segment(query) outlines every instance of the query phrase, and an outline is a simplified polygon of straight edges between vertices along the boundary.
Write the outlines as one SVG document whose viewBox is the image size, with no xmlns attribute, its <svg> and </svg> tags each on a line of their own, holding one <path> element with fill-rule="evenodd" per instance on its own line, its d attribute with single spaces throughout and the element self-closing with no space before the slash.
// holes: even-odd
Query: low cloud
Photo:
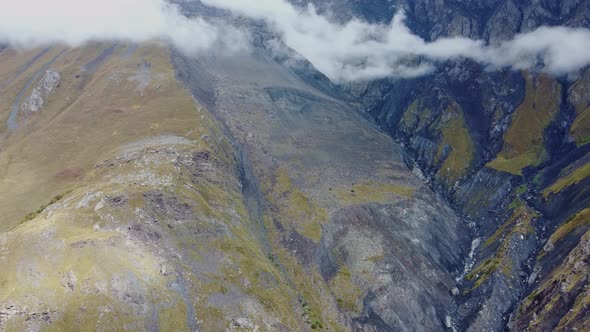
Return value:
<svg viewBox="0 0 590 332">
<path fill-rule="evenodd" d="M 443 38 L 427 43 L 407 28 L 403 11 L 398 12 L 390 24 L 370 24 L 357 18 L 344 23 L 337 23 L 318 13 L 313 6 L 295 7 L 285 0 L 200 0 L 206 5 L 228 10 L 235 14 L 266 22 L 280 37 L 283 43 L 306 58 L 319 70 L 334 81 L 340 82 L 395 77 L 414 77 L 424 75 L 434 70 L 439 62 L 455 58 L 469 58 L 493 69 L 510 67 L 514 69 L 535 68 L 557 75 L 572 73 L 590 64 L 590 53 L 586 50 L 590 42 L 590 31 L 586 29 L 572 29 L 564 27 L 543 27 L 531 32 L 518 35 L 511 40 L 492 46 L 483 41 L 464 38 Z M 152 39 L 165 39 L 190 55 L 223 47 L 227 50 L 246 48 L 248 38 L 235 27 L 205 18 L 188 18 L 182 14 L 177 6 L 161 0 L 0 0 L 0 42 L 27 47 L 50 43 L 64 43 L 75 46 L 91 40 L 124 40 L 140 42 Z"/>
<path fill-rule="evenodd" d="M 437 62 L 463 57 L 479 62 L 493 69 L 509 67 L 514 69 L 535 68 L 557 75 L 568 74 L 590 64 L 590 52 L 586 49 L 590 43 L 590 31 L 586 29 L 572 29 L 564 27 L 543 27 L 531 32 L 518 35 L 513 39 L 494 46 L 487 45 L 484 41 L 461 38 L 442 38 L 428 43 L 411 32 L 404 23 L 404 12 L 397 12 L 390 25 L 372 24 L 356 19 L 342 24 L 336 23 L 319 14 L 314 7 L 296 8 L 284 0 L 202 0 L 205 4 L 226 9 L 241 15 L 265 21 L 282 36 L 283 41 L 291 48 L 303 55 L 321 71 L 333 80 L 342 81 L 367 80 L 388 77 L 413 77 L 423 75 L 433 70 Z"/>
<path fill-rule="evenodd" d="M 163 0 L 0 0 L 0 42 L 20 47 L 29 47 L 52 43 L 64 43 L 75 47 L 88 41 L 122 40 L 136 42 L 141 42 L 153 39 L 162 39 L 170 41 L 185 52 L 194 53 L 216 47 L 238 48 L 244 46 L 244 36 L 232 27 L 211 23 L 201 18 L 188 18 L 180 13 L 179 7 Z"/>
</svg>

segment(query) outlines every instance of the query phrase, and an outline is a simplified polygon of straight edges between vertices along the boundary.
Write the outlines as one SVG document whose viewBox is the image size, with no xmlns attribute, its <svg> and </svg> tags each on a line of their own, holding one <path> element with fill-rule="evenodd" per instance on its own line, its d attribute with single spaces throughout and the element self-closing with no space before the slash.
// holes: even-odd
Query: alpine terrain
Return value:
<svg viewBox="0 0 590 332">
<path fill-rule="evenodd" d="M 493 66 L 469 57 L 436 58 L 434 68 L 418 75 L 387 75 L 355 79 L 333 79 L 294 47 L 264 18 L 225 8 L 233 0 L 170 0 L 186 21 L 202 19 L 232 27 L 246 35 L 250 45 L 242 51 L 215 46 L 193 55 L 169 40 L 94 39 L 72 44 L 55 42 L 0 46 L 0 331 L 590 331 L 590 70 L 587 65 L 572 73 L 560 74 L 535 66 Z M 590 29 L 590 0 L 292 0 L 292 8 L 312 8 L 335 24 L 354 22 L 385 26 L 401 11 L 409 32 L 428 43 L 462 36 L 494 46 L 541 27 Z M 407 61 L 416 64 L 428 59 L 418 56 Z M 189 35 L 188 44 L 206 36 Z"/>
</svg>

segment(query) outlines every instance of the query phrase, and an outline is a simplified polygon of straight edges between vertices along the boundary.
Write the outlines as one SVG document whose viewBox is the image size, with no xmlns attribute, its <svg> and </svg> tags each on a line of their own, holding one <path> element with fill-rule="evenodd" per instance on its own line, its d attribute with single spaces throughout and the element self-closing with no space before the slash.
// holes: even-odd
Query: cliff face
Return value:
<svg viewBox="0 0 590 332">
<path fill-rule="evenodd" d="M 459 59 L 445 62 L 431 75 L 417 79 L 387 80 L 344 86 L 354 101 L 361 103 L 361 111 L 403 145 L 417 165 L 430 180 L 433 188 L 442 193 L 459 211 L 476 225 L 478 241 L 474 268 L 461 282 L 457 320 L 461 322 L 460 329 L 475 330 L 502 330 L 510 320 L 508 328 L 516 330 L 587 329 L 586 301 L 587 273 L 580 269 L 574 271 L 563 260 L 581 267 L 585 262 L 583 235 L 588 229 L 586 210 L 589 198 L 587 191 L 588 145 L 586 115 L 588 107 L 588 69 L 577 77 L 561 78 L 534 72 L 487 71 L 471 61 Z M 410 29 L 427 40 L 456 35 L 485 40 L 492 44 L 544 25 L 563 25 L 573 27 L 588 27 L 590 23 L 590 1 L 441 1 L 379 1 L 370 5 L 354 1 L 315 2 L 316 6 L 343 20 L 356 16 L 375 22 L 387 22 L 396 10 L 405 9 Z"/>
<path fill-rule="evenodd" d="M 234 22 L 250 32 L 255 42 L 252 53 L 235 55 L 213 53 L 192 59 L 162 44 L 93 43 L 74 49 L 51 47 L 23 52 L 0 48 L 0 123 L 5 123 L 0 138 L 0 250 L 0 330 L 235 330 L 471 331 L 588 329 L 588 261 L 590 144 L 590 69 L 573 79 L 558 78 L 535 72 L 487 71 L 476 63 L 460 59 L 442 63 L 433 74 L 415 79 L 385 80 L 336 86 L 303 60 L 294 68 L 271 52 L 269 31 L 255 21 Z M 405 9 L 411 29 L 427 40 L 458 35 L 498 42 L 542 25 L 589 26 L 589 1 L 436 0 L 366 1 L 316 1 L 316 5 L 342 21 L 354 16 L 373 22 L 388 22 L 396 10 Z M 227 13 L 179 0 L 185 15 L 204 15 L 224 20 Z"/>
</svg>

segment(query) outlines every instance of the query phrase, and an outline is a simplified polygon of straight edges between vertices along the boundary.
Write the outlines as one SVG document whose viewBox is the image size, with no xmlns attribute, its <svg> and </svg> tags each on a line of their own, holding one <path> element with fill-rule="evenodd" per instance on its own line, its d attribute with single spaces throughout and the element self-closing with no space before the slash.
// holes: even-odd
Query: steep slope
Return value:
<svg viewBox="0 0 590 332">
<path fill-rule="evenodd" d="M 584 269 L 576 270 L 575 293 L 568 295 L 569 284 L 563 281 L 564 272 L 573 270 L 563 261 L 567 256 L 570 263 L 584 264 L 582 235 L 589 229 L 585 212 L 589 205 L 587 154 L 590 148 L 587 141 L 588 69 L 577 77 L 553 77 L 537 72 L 489 71 L 468 60 L 456 59 L 440 64 L 433 74 L 415 79 L 392 79 L 350 84 L 342 88 L 351 94 L 350 99 L 361 103 L 366 116 L 401 142 L 434 187 L 477 225 L 476 262 L 473 269 L 461 282 L 461 295 L 456 298 L 461 304 L 456 316 L 462 330 L 503 330 L 510 319 L 514 322 L 507 326 L 514 330 L 584 329 L 584 319 L 572 318 L 584 316 L 585 293 L 580 291 L 586 283 L 587 273 Z M 485 40 L 492 44 L 544 25 L 562 25 L 572 27 L 590 27 L 590 2 L 584 0 L 566 1 L 453 1 L 412 0 L 363 2 L 339 0 L 335 1 L 299 1 L 314 3 L 323 11 L 342 21 L 358 16 L 372 22 L 387 22 L 397 10 L 404 9 L 410 29 L 427 40 L 456 35 Z M 531 302 L 529 296 L 543 295 Z M 563 285 L 560 292 L 554 291 L 558 285 Z"/>
<path fill-rule="evenodd" d="M 265 46 L 267 36 L 259 27 L 245 24 L 261 42 L 250 55 L 230 56 L 203 56 L 196 60 L 177 57 L 175 61 L 181 77 L 192 89 L 196 97 L 210 107 L 244 149 L 260 188 L 265 226 L 270 235 L 270 244 L 293 284 L 323 327 L 337 327 L 330 322 L 333 315 L 344 314 L 345 320 L 336 319 L 347 328 L 387 330 L 440 330 L 445 328 L 446 315 L 455 308 L 450 294 L 455 285 L 454 277 L 461 273 L 469 244 L 467 228 L 445 204 L 407 169 L 399 147 L 360 116 L 348 105 L 334 98 L 339 92 L 308 78 L 313 74 L 300 75 L 274 58 Z M 203 82 L 211 82 L 205 89 Z"/>
<path fill-rule="evenodd" d="M 460 217 L 406 166 L 402 149 L 336 96 L 341 94 L 310 68 L 297 73 L 267 52 L 265 31 L 245 23 L 263 42 L 245 55 L 208 54 L 195 58 L 186 57 L 162 44 L 92 43 L 72 50 L 58 46 L 27 51 L 4 49 L 0 55 L 1 121 L 6 124 L 0 143 L 0 264 L 5 267 L 0 277 L 0 330 L 257 330 L 443 330 L 452 324 L 450 316 L 457 308 L 452 296 L 456 279 L 462 272 L 469 249 L 469 230 Z M 187 14 L 202 7 L 185 6 Z"/>
<path fill-rule="evenodd" d="M 442 331 L 563 330 L 588 329 L 588 209 L 590 69 L 573 78 L 556 78 L 539 72 L 490 71 L 462 58 L 442 63 L 432 75 L 408 80 L 391 79 L 335 86 L 302 59 L 274 52 L 274 37 L 263 24 L 209 8 L 195 1 L 177 1 L 185 14 L 228 20 L 249 32 L 255 44 L 248 54 L 209 53 L 190 58 L 164 44 L 93 43 L 74 49 L 57 46 L 27 51 L 2 48 L 0 57 L 0 161 L 0 264 L 7 267 L 0 276 L 0 330 L 279 330 Z M 387 22 L 396 10 L 405 8 L 410 28 L 426 40 L 459 35 L 496 42 L 543 25 L 589 26 L 590 1 L 578 0 L 560 2 L 497 0 L 488 1 L 412 0 L 366 2 L 337 0 L 313 2 L 323 11 L 342 21 L 358 15 L 372 22 Z"/>
<path fill-rule="evenodd" d="M 304 323 L 295 313 L 298 309 L 291 290 L 278 267 L 269 260 L 263 239 L 258 238 L 258 224 L 250 216 L 243 193 L 243 168 L 238 152 L 210 114 L 195 104 L 189 93 L 175 80 L 175 72 L 169 61 L 168 50 L 161 45 L 109 45 L 97 44 L 77 49 L 53 51 L 60 55 L 27 85 L 26 96 L 44 80 L 46 70 L 55 71 L 62 78 L 43 102 L 44 107 L 29 114 L 20 105 L 15 128 L 6 130 L 2 141 L 3 181 L 1 256 L 0 328 L 4 330 L 42 329 L 61 330 L 216 330 L 228 327 L 251 327 L 301 329 Z M 26 61 L 38 51 L 26 54 L 8 51 L 5 60 Z M 10 83 L 17 86 L 38 69 L 24 70 Z M 8 91 L 4 96 L 7 100 L 14 95 Z"/>
</svg>

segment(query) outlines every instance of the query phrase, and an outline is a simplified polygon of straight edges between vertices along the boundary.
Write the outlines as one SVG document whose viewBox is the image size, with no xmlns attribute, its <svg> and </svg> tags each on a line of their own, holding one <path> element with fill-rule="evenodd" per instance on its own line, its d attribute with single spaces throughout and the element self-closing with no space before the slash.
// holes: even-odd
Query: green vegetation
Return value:
<svg viewBox="0 0 590 332">
<path fill-rule="evenodd" d="M 566 313 L 561 319 L 558 324 L 555 330 L 558 331 L 563 331 L 570 330 L 571 326 L 581 326 L 576 330 L 581 330 L 590 323 L 590 318 L 587 313 L 587 308 L 590 307 L 590 294 L 587 292 L 582 292 L 576 299 L 573 305 L 573 308 Z"/>
<path fill-rule="evenodd" d="M 82 212 L 71 209 L 61 210 L 52 218 L 39 217 L 38 222 L 27 222 L 12 230 L 5 244 L 10 250 L 3 258 L 7 267 L 0 276 L 0 283 L 6 291 L 0 297 L 0 302 L 15 301 L 20 307 L 27 307 L 29 312 L 41 312 L 46 311 L 51 318 L 52 328 L 56 330 L 69 330 L 74 326 L 81 330 L 95 330 L 98 321 L 106 318 L 103 326 L 116 330 L 133 329 L 138 320 L 133 307 L 118 297 L 117 289 L 131 279 L 137 286 L 131 296 L 142 296 L 146 301 L 156 304 L 178 305 L 177 309 L 183 313 L 182 299 L 170 293 L 167 300 L 158 290 L 150 294 L 142 291 L 149 288 L 165 291 L 168 280 L 160 274 L 158 260 L 149 250 L 134 243 L 121 244 L 124 240 L 119 233 L 108 231 L 97 232 L 88 224 L 67 222 L 71 219 L 84 220 Z M 30 316 L 16 316 L 9 321 L 14 328 L 9 330 L 22 330 Z M 34 273 L 24 276 L 18 270 L 29 266 L 34 266 Z M 100 308 L 108 306 L 112 309 L 108 312 L 101 312 Z M 36 300 L 29 302 L 30 294 L 36 294 Z M 164 315 L 175 316 L 171 311 Z M 86 246 L 78 246 L 79 243 L 90 244 Z M 64 313 L 55 313 L 56 308 Z M 183 319 L 177 322 L 182 326 Z"/>
<path fill-rule="evenodd" d="M 554 317 L 559 316 L 560 320 L 555 330 L 559 331 L 566 330 L 572 330 L 572 327 L 581 326 L 588 323 L 587 309 L 590 304 L 590 295 L 586 290 L 588 283 L 588 264 L 581 263 L 586 259 L 584 249 L 590 235 L 588 230 L 578 246 L 571 251 L 568 256 L 559 263 L 529 297 L 524 300 L 517 310 L 517 318 L 525 320 L 531 330 L 539 330 L 538 324 L 546 321 L 545 317 Z M 541 319 L 534 319 L 529 321 L 532 312 Z"/>
<path fill-rule="evenodd" d="M 292 296 L 279 271 L 279 261 L 272 262 L 265 258 L 258 240 L 248 235 L 248 231 L 239 226 L 231 233 L 237 236 L 233 238 L 224 238 L 217 243 L 217 247 L 221 249 L 230 264 L 224 264 L 221 273 L 217 278 L 216 284 L 222 285 L 228 282 L 228 286 L 213 290 L 211 294 L 217 292 L 222 293 L 227 292 L 227 287 L 240 287 L 241 291 L 260 302 L 267 314 L 280 318 L 285 325 L 296 327 L 297 323 L 292 314 L 294 305 Z M 262 273 L 272 280 L 277 280 L 271 287 L 260 281 Z"/>
<path fill-rule="evenodd" d="M 538 213 L 529 208 L 521 199 L 517 197 L 513 200 L 509 206 L 509 208 L 513 210 L 511 217 L 493 233 L 484 243 L 485 246 L 490 246 L 502 237 L 509 238 L 510 235 L 515 233 L 524 235 L 533 233 L 533 229 L 530 223 L 534 218 L 538 217 Z"/>
<path fill-rule="evenodd" d="M 276 172 L 275 176 L 274 187 L 269 187 L 268 192 L 269 200 L 279 207 L 282 216 L 302 235 L 316 242 L 321 239 L 322 225 L 328 221 L 327 212 L 312 202 L 303 192 L 293 185 L 287 170 L 284 168 L 279 168 Z"/>
<path fill-rule="evenodd" d="M 417 132 L 425 128 L 431 124 L 433 120 L 433 114 L 430 108 L 424 107 L 422 99 L 418 98 L 411 103 L 405 111 L 401 120 L 401 129 L 409 134 Z"/>
<path fill-rule="evenodd" d="M 582 146 L 590 142 L 590 106 L 582 112 L 577 116 L 572 125 L 570 131 L 571 134 L 574 138 L 578 146 Z"/>
<path fill-rule="evenodd" d="M 567 168 L 565 171 L 566 174 L 562 174 L 558 180 L 550 186 L 543 191 L 543 196 L 547 197 L 552 194 L 558 193 L 564 189 L 581 181 L 590 176 L 590 161 L 582 166 L 572 170 Z"/>
<path fill-rule="evenodd" d="M 590 142 L 590 106 L 587 92 L 590 81 L 590 77 L 587 70 L 580 79 L 571 87 L 569 92 L 570 96 L 575 96 L 571 101 L 575 101 L 575 105 L 576 117 L 571 127 L 570 132 L 578 146 L 582 146 Z"/>
<path fill-rule="evenodd" d="M 414 133 L 426 128 L 433 131 L 440 132 L 441 140 L 436 158 L 441 159 L 444 150 L 446 146 L 450 146 L 451 150 L 444 160 L 438 175 L 441 179 L 448 183 L 453 183 L 466 174 L 473 160 L 475 152 L 475 147 L 469 131 L 466 126 L 462 111 L 459 105 L 455 103 L 450 104 L 441 115 L 442 120 L 433 122 L 433 114 L 430 109 L 424 107 L 422 99 L 416 99 L 405 111 L 401 121 L 401 129 L 405 131 Z"/>
<path fill-rule="evenodd" d="M 496 230 L 493 235 L 488 238 L 484 243 L 484 246 L 489 246 L 493 244 L 498 240 L 499 240 L 509 227 L 513 226 L 513 220 L 509 219 L 503 224 L 499 227 Z"/>
<path fill-rule="evenodd" d="M 332 330 L 342 330 L 342 327 L 336 322 L 324 315 L 321 309 L 327 307 L 329 299 L 327 295 L 323 293 L 321 289 L 326 285 L 323 278 L 314 267 L 308 271 L 302 267 L 294 256 L 280 244 L 281 240 L 281 236 L 270 217 L 266 216 L 264 220 L 269 236 L 270 240 L 273 245 L 275 261 L 280 261 L 285 273 L 288 277 L 289 282 L 300 298 L 301 309 L 304 317 L 310 326 L 315 325 L 315 329 L 324 329 L 327 325 Z"/>
<path fill-rule="evenodd" d="M 526 73 L 526 94 L 523 102 L 514 113 L 511 125 L 504 136 L 504 144 L 501 151 L 495 159 L 487 164 L 488 167 L 501 171 L 521 176 L 523 168 L 540 164 L 547 157 L 544 145 L 544 131 L 554 118 L 559 109 L 561 87 L 555 80 L 545 75 L 535 77 Z"/>
<path fill-rule="evenodd" d="M 470 281 L 475 280 L 474 289 L 480 286 L 490 277 L 493 272 L 497 271 L 503 261 L 499 258 L 494 257 L 486 260 L 467 275 L 466 279 Z"/>
<path fill-rule="evenodd" d="M 360 289 L 353 282 L 351 274 L 348 268 L 344 265 L 338 272 L 330 282 L 331 288 L 337 298 L 338 305 L 347 312 L 353 315 L 358 315 L 362 309 L 362 295 Z"/>
<path fill-rule="evenodd" d="M 269 173 L 257 166 L 255 172 L 260 180 L 261 189 L 267 201 L 273 208 L 269 210 L 269 214 L 264 216 L 263 221 L 273 250 L 271 263 L 279 264 L 290 285 L 298 297 L 303 318 L 310 328 L 314 330 L 322 330 L 326 329 L 340 331 L 344 329 L 335 319 L 332 312 L 325 309 L 334 305 L 335 300 L 331 294 L 324 292 L 330 288 L 315 266 L 308 268 L 302 266 L 295 254 L 284 247 L 283 231 L 279 231 L 277 227 L 294 230 L 314 241 L 319 241 L 321 237 L 321 225 L 328 220 L 327 212 L 318 207 L 300 190 L 295 186 L 286 168 L 279 168 Z"/>
<path fill-rule="evenodd" d="M 315 315 L 313 311 L 309 305 L 304 299 L 301 303 L 301 306 L 303 311 L 303 315 L 308 317 L 312 317 L 308 322 L 312 330 L 320 330 L 324 329 L 324 326 L 321 320 Z"/>
<path fill-rule="evenodd" d="M 585 226 L 590 226 L 590 208 L 586 208 L 573 216 L 565 223 L 560 226 L 550 237 L 548 241 L 554 244 L 556 243 L 580 227 Z"/>
<path fill-rule="evenodd" d="M 60 194 L 59 194 L 52 198 L 48 203 L 41 206 L 34 212 L 27 214 L 24 218 L 23 222 L 26 222 L 32 220 L 38 216 L 40 214 L 48 207 L 58 202 L 64 198 L 69 192 L 65 192 Z"/>
<path fill-rule="evenodd" d="M 28 313 L 7 318 L 8 330 L 19 330 L 36 323 L 28 312 L 47 313 L 47 321 L 39 319 L 40 328 L 54 330 L 144 330 L 153 318 L 161 330 L 189 330 L 188 321 L 196 319 L 203 330 L 226 330 L 231 323 L 228 310 L 240 310 L 209 302 L 210 296 L 247 298 L 256 310 L 248 318 L 261 329 L 267 329 L 263 319 L 271 318 L 289 330 L 302 330 L 304 324 L 298 316 L 298 291 L 311 303 L 309 316 L 316 329 L 329 325 L 331 330 L 338 330 L 331 316 L 323 317 L 321 310 L 329 305 L 316 299 L 321 297 L 300 265 L 292 283 L 283 275 L 281 264 L 289 252 L 273 253 L 264 248 L 249 217 L 239 185 L 233 151 L 211 115 L 197 106 L 190 95 L 176 80 L 166 48 L 141 45 L 130 59 L 104 62 L 80 93 L 76 78 L 79 68 L 99 54 L 104 46 L 69 50 L 55 65 L 63 75 L 63 82 L 43 111 L 27 120 L 27 126 L 3 142 L 3 152 L 0 156 L 0 174 L 5 181 L 0 181 L 0 232 L 1 258 L 6 267 L 0 275 L 1 294 L 0 304 L 13 303 Z M 136 92 L 136 83 L 127 79 L 144 60 L 151 64 L 152 82 L 141 94 Z M 212 165 L 196 172 L 179 165 L 181 156 L 190 159 L 193 153 L 207 151 L 208 157 L 202 163 Z M 299 207 L 311 205 L 290 188 L 285 197 Z M 84 177 L 64 181 L 64 170 L 84 169 Z M 162 135 L 178 138 L 170 143 L 160 144 Z M 114 204 L 108 198 L 126 196 L 124 203 Z M 61 201 L 60 208 L 47 213 L 46 207 Z M 18 223 L 20 216 L 34 209 L 23 223 Z M 167 204 L 177 203 L 174 218 Z M 293 266 L 300 264 L 294 259 L 284 260 Z M 163 195 L 149 198 L 145 194 L 154 192 Z M 319 214 L 318 210 L 308 206 L 307 212 Z M 193 210 L 190 220 L 181 216 Z M 226 301 L 232 305 L 240 301 L 233 299 Z M 56 192 L 65 192 L 49 200 Z M 290 210 L 295 216 L 297 207 Z"/>
<path fill-rule="evenodd" d="M 468 129 L 466 128 L 465 123 L 461 109 L 457 104 L 452 104 L 446 110 L 442 118 L 450 118 L 447 122 L 441 124 L 442 141 L 438 150 L 437 158 L 441 158 L 445 146 L 449 145 L 452 149 L 450 153 L 444 161 L 438 174 L 449 183 L 453 183 L 466 174 L 474 158 L 475 148 Z"/>
<path fill-rule="evenodd" d="M 381 253 L 383 254 L 379 254 L 366 258 L 365 260 L 372 262 L 374 264 L 376 264 L 381 261 L 385 258 L 385 254 Z"/>
<path fill-rule="evenodd" d="M 175 77 L 176 73 L 169 61 L 169 50 L 154 44 L 142 44 L 130 58 L 120 56 L 125 46 L 117 47 L 114 55 L 106 59 L 91 76 L 84 78 L 81 69 L 104 51 L 109 45 L 102 43 L 92 43 L 84 47 L 69 50 L 57 59 L 51 67 L 59 72 L 62 78 L 59 86 L 46 102 L 43 110 L 21 121 L 21 125 L 17 131 L 4 139 L 0 161 L 0 232 L 12 229 L 29 213 L 48 201 L 54 195 L 85 184 L 92 173 L 96 164 L 111 153 L 125 144 L 146 138 L 161 135 L 175 135 L 197 140 L 205 136 L 214 137 L 217 130 L 214 118 L 194 103 L 192 97 Z M 22 78 L 18 78 L 10 88 L 0 91 L 0 108 L 10 109 L 9 102 L 13 101 L 18 86 L 23 87 L 25 78 L 31 73 L 24 73 Z M 141 93 L 137 91 L 138 83 L 128 78 L 135 76 L 143 61 L 150 63 L 151 81 Z M 62 175 L 73 169 L 85 171 L 84 177 L 64 180 Z M 20 62 L 12 68 L 20 68 L 27 60 L 27 51 L 18 57 Z M 46 57 L 51 58 L 61 51 L 61 47 L 54 47 Z M 40 52 L 34 49 L 31 53 Z"/>
<path fill-rule="evenodd" d="M 496 271 L 501 270 L 504 275 L 510 277 L 512 272 L 512 263 L 506 253 L 509 248 L 511 238 L 515 235 L 531 235 L 534 231 L 531 223 L 534 218 L 538 217 L 538 213 L 527 206 L 518 196 L 511 204 L 512 214 L 504 224 L 498 228 L 494 234 L 484 242 L 484 246 L 489 246 L 499 241 L 501 242 L 495 252 L 494 256 L 488 259 L 478 266 L 466 276 L 466 280 L 475 280 L 474 289 L 480 286 Z"/>
<path fill-rule="evenodd" d="M 392 201 L 393 195 L 409 199 L 413 197 L 415 193 L 415 188 L 409 186 L 405 186 L 387 183 L 380 183 L 371 181 L 366 183 L 354 184 L 350 187 L 337 188 L 336 193 L 337 197 L 344 203 L 348 205 L 358 205 L 372 203 L 379 203 L 384 204 Z"/>
<path fill-rule="evenodd" d="M 517 193 L 515 194 L 519 196 L 527 192 L 527 186 L 523 184 L 516 188 L 515 192 Z"/>
</svg>

